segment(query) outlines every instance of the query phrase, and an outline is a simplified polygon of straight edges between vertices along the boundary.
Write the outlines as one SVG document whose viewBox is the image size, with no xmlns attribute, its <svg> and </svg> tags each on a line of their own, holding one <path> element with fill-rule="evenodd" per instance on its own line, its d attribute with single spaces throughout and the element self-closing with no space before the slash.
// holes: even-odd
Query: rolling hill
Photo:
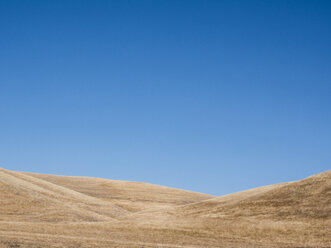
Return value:
<svg viewBox="0 0 331 248">
<path fill-rule="evenodd" d="M 0 247 L 308 247 L 331 247 L 331 171 L 324 172 L 299 181 L 266 186 L 241 192 L 219 197 L 144 183 L 102 179 L 96 178 L 60 176 L 11 171 L 0 168 Z"/>
</svg>

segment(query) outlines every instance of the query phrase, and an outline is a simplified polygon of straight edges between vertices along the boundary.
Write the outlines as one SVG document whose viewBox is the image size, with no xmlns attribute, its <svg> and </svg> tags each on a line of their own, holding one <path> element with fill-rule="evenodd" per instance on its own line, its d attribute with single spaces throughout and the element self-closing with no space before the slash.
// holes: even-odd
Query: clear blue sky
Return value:
<svg viewBox="0 0 331 248">
<path fill-rule="evenodd" d="M 0 0 L 0 166 L 9 169 L 53 174 L 78 175 L 147 182 L 218 195 L 273 183 L 299 179 L 331 168 L 331 1 L 263 1 L 214 1 L 154 0 L 146 1 L 20 0 Z"/>
</svg>

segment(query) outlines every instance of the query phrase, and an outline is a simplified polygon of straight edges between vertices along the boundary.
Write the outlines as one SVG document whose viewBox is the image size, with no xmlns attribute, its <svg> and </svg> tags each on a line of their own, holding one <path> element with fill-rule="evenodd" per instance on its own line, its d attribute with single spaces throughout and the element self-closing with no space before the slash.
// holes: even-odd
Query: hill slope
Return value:
<svg viewBox="0 0 331 248">
<path fill-rule="evenodd" d="M 267 186 L 219 197 L 143 183 L 119 181 L 93 178 L 57 176 L 18 172 L 0 169 L 0 247 L 308 247 L 331 247 L 331 170 L 300 181 Z"/>
<path fill-rule="evenodd" d="M 269 246 L 276 244 L 279 246 L 286 246 L 331 247 L 331 171 L 327 171 L 296 182 L 285 183 L 267 186 L 232 194 L 182 206 L 166 209 L 162 211 L 154 211 L 139 213 L 131 217 L 136 223 L 147 224 L 157 226 L 163 225 L 170 229 L 181 228 L 189 230 L 204 230 L 208 232 L 210 236 L 217 237 L 222 237 L 225 239 L 242 239 L 252 242 L 260 242 Z"/>
<path fill-rule="evenodd" d="M 252 217 L 260 219 L 289 220 L 302 220 L 317 219 L 329 220 L 331 217 L 331 171 L 327 171 L 307 178 L 299 181 L 266 186 L 229 195 L 213 198 L 213 199 L 187 205 L 176 209 L 176 211 L 185 215 L 196 216 L 215 217 L 248 218 Z"/>
<path fill-rule="evenodd" d="M 122 215 L 127 214 L 127 211 L 110 202 L 83 194 L 64 187 L 59 186 L 46 181 L 29 176 L 19 172 L 12 172 L 4 169 L 0 169 L 0 220 L 21 221 L 46 221 L 50 222 L 71 221 L 109 221 L 118 218 Z"/>
<path fill-rule="evenodd" d="M 208 199 L 214 198 L 214 196 L 209 195 L 161 186 L 146 183 L 125 181 L 96 178 L 82 177 L 60 176 L 32 173 L 24 173 L 24 174 L 50 182 L 86 195 L 114 203 L 130 212 L 136 212 L 148 209 L 155 209 L 192 203 Z"/>
</svg>

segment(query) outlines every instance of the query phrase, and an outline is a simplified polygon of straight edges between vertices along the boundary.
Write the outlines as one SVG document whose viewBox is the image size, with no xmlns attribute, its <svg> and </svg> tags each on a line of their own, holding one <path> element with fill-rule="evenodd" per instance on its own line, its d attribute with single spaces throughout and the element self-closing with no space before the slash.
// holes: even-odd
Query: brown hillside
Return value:
<svg viewBox="0 0 331 248">
<path fill-rule="evenodd" d="M 131 212 L 135 212 L 148 209 L 155 209 L 173 206 L 183 205 L 209 199 L 215 198 L 215 196 L 161 186 L 146 183 L 114 180 L 96 178 L 82 177 L 60 176 L 32 173 L 24 173 L 24 174 L 38 178 L 66 188 L 70 189 L 88 196 L 94 197 L 105 201 L 114 203 L 119 206 Z"/>
<path fill-rule="evenodd" d="M 0 247 L 160 247 L 237 247 L 241 248 L 270 247 L 317 247 L 321 248 L 331 247 L 331 170 L 300 181 L 267 186 L 215 198 L 207 195 L 143 183 L 121 181 L 92 178 L 57 176 L 17 172 L 0 169 Z"/>
<path fill-rule="evenodd" d="M 277 243 L 277 246 L 312 247 L 331 247 L 331 171 L 327 171 L 310 177 L 300 181 L 273 185 L 258 188 L 186 205 L 160 211 L 147 212 L 141 213 L 131 216 L 134 221 L 143 225 L 166 226 L 170 229 L 181 228 L 192 230 L 203 230 L 210 232 L 209 235 L 226 239 L 244 239 L 250 242 L 262 243 L 271 246 Z"/>
<path fill-rule="evenodd" d="M 104 201 L 100 199 L 85 195 L 64 187 L 59 186 L 46 181 L 29 176 L 19 172 L 12 172 L 4 169 L 0 169 L 0 220 L 19 221 L 50 221 L 54 222 L 67 221 L 107 221 L 118 218 L 123 215 L 127 214 L 127 211 L 110 202 Z"/>
</svg>

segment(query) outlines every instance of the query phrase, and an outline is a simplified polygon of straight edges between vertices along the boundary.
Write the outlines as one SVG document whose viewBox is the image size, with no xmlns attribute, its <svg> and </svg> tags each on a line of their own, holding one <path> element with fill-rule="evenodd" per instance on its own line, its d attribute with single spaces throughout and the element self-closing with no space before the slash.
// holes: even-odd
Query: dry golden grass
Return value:
<svg viewBox="0 0 331 248">
<path fill-rule="evenodd" d="M 208 199 L 214 198 L 214 196 L 161 186 L 146 183 L 125 181 L 101 179 L 99 178 L 79 177 L 59 176 L 31 173 L 23 173 L 52 183 L 92 197 L 114 203 L 118 206 L 120 206 L 130 212 L 135 212 L 153 208 L 154 209 L 187 204 L 197 202 Z"/>
<path fill-rule="evenodd" d="M 308 247 L 331 247 L 331 170 L 299 181 L 268 186 L 219 197 L 142 183 L 91 178 L 56 176 L 17 172 L 0 169 L 0 247 L 153 247 Z"/>
</svg>

